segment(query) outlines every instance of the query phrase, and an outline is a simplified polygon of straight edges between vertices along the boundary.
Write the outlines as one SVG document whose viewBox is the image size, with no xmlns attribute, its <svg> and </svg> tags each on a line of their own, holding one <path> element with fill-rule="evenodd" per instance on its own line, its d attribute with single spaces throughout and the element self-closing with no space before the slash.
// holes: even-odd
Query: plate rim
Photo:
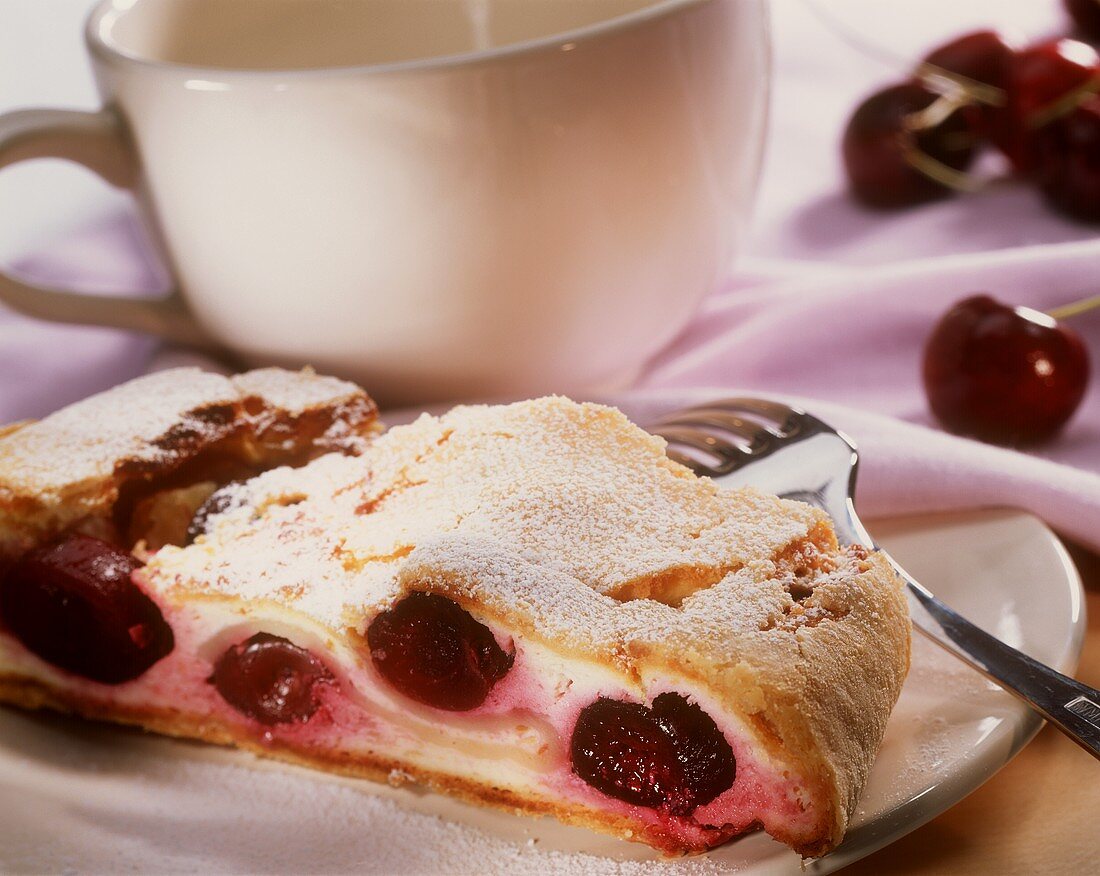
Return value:
<svg viewBox="0 0 1100 876">
<path fill-rule="evenodd" d="M 878 833 L 871 832 L 872 839 L 859 844 L 860 831 L 874 827 L 880 819 L 858 827 L 847 835 L 843 843 L 827 855 L 806 863 L 803 872 L 823 876 L 837 871 L 877 852 L 926 825 L 987 783 L 1003 769 L 1035 738 L 1047 721 L 1018 699 L 1019 717 L 1015 724 L 1007 718 L 981 742 L 978 759 L 970 762 L 970 770 L 956 770 L 941 782 L 917 796 L 907 800 L 885 816 L 897 821 L 896 826 Z M 973 509 L 901 515 L 868 519 L 869 527 L 886 520 L 892 525 L 911 520 L 943 518 L 990 520 L 1026 520 L 1048 543 L 1060 564 L 1068 588 L 1070 637 L 1067 641 L 1064 657 L 1052 667 L 1065 674 L 1073 674 L 1078 666 L 1087 630 L 1087 615 L 1083 582 L 1079 571 L 1060 536 L 1041 518 L 1027 510 L 1000 506 L 990 506 Z M 913 818 L 902 817 L 905 812 L 915 808 L 919 800 L 924 803 Z M 849 849 L 844 848 L 855 838 L 857 845 Z M 1001 748 L 1007 736 L 1007 750 Z M 914 628 L 914 636 L 923 635 Z M 741 872 L 753 874 L 753 869 Z"/>
</svg>

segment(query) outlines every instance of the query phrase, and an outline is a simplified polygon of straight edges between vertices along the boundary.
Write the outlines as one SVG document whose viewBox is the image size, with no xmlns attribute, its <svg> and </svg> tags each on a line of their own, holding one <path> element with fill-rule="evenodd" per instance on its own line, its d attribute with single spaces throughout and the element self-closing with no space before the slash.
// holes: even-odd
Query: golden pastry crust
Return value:
<svg viewBox="0 0 1100 876">
<path fill-rule="evenodd" d="M 283 463 L 300 463 L 330 450 L 356 454 L 378 430 L 376 404 L 358 386 L 307 371 L 293 372 L 271 368 L 228 377 L 194 368 L 180 368 L 147 375 L 70 406 L 42 420 L 15 424 L 0 434 L 0 559 L 14 557 L 78 524 L 95 534 L 110 534 L 123 512 L 129 513 L 141 493 L 192 482 L 208 472 L 215 480 L 253 474 Z"/>
<path fill-rule="evenodd" d="M 148 574 L 158 587 L 225 594 L 242 599 L 284 599 L 283 593 L 297 593 L 291 607 L 332 628 L 355 627 L 398 596 L 397 575 L 418 549 L 439 550 L 442 535 L 451 546 L 470 541 L 472 554 L 455 549 L 454 561 L 507 549 L 527 556 L 547 588 L 557 569 L 568 574 L 546 605 L 549 612 L 590 589 L 622 605 L 640 597 L 674 605 L 750 562 L 820 541 L 822 550 L 836 547 L 830 522 L 822 511 L 748 490 L 725 491 L 664 456 L 665 441 L 635 427 L 616 409 L 559 398 L 544 398 L 510 405 L 458 407 L 440 418 L 426 416 L 382 435 L 357 459 L 326 456 L 299 469 L 271 471 L 231 490 L 232 507 L 213 520 L 208 534 L 188 549 L 165 548 L 150 564 Z M 585 632 L 598 642 L 604 632 L 585 621 Z"/>
<path fill-rule="evenodd" d="M 358 460 L 322 459 L 297 472 L 273 472 L 241 487 L 239 508 L 222 516 L 199 546 L 160 553 L 149 569 L 155 586 L 279 602 L 279 593 L 294 593 L 291 606 L 335 630 L 363 631 L 373 616 L 411 590 L 427 590 L 451 597 L 488 624 L 618 672 L 644 698 L 643 677 L 663 674 L 693 679 L 756 732 L 758 744 L 812 782 L 820 821 L 801 835 L 783 837 L 804 854 L 816 854 L 840 842 L 909 666 L 909 622 L 901 584 L 882 557 L 838 549 L 831 523 L 822 511 L 748 490 L 724 491 L 665 457 L 663 441 L 638 430 L 614 409 L 550 398 L 495 408 L 463 408 L 389 431 Z M 280 564 L 253 561 L 278 553 Z M 782 825 L 764 825 L 778 836 Z"/>
<path fill-rule="evenodd" d="M 797 818 L 785 819 L 780 808 L 761 812 L 758 823 L 805 856 L 818 855 L 841 841 L 909 666 L 909 622 L 902 587 L 885 559 L 857 548 L 839 549 L 829 519 L 819 510 L 749 490 L 725 491 L 666 458 L 663 441 L 636 428 L 617 410 L 551 397 L 502 407 L 468 407 L 399 427 L 365 444 L 374 423 L 352 394 L 336 405 L 309 453 L 355 438 L 357 457 L 326 454 L 296 469 L 278 468 L 223 491 L 228 501 L 191 546 L 162 548 L 137 576 L 145 590 L 174 611 L 201 615 L 205 606 L 229 606 L 237 615 L 319 630 L 357 683 L 374 684 L 365 634 L 373 618 L 413 591 L 435 592 L 456 602 L 518 649 L 517 666 L 541 653 L 598 678 L 585 691 L 647 703 L 664 690 L 682 691 L 728 728 L 745 748 L 749 782 L 789 782 Z M 605 810 L 540 786 L 485 782 L 442 768 L 387 756 L 370 746 L 351 751 L 276 739 L 260 744 L 251 729 L 196 709 L 144 709 L 10 672 L 0 665 L 0 700 L 137 724 L 159 732 L 226 743 L 315 767 L 383 779 L 396 770 L 428 785 L 473 800 L 642 839 L 667 851 L 699 850 L 753 825 L 700 821 L 695 835 L 610 807 Z M 60 510 L 80 499 L 107 517 L 122 494 L 117 474 L 150 457 L 139 450 L 100 464 L 99 487 L 62 483 L 54 492 L 22 490 L 28 501 L 49 497 Z M 269 412 L 294 408 L 247 403 L 259 394 L 244 376 L 232 382 L 249 422 L 296 422 Z M 5 443 L 19 437 L 19 431 L 0 439 L 0 484 L 5 484 Z M 561 706 L 558 730 L 567 734 L 577 714 Z M 271 427 L 252 425 L 244 434 L 263 437 Z M 158 446 L 145 427 L 137 446 Z M 157 434 L 182 434 L 169 422 Z"/>
</svg>

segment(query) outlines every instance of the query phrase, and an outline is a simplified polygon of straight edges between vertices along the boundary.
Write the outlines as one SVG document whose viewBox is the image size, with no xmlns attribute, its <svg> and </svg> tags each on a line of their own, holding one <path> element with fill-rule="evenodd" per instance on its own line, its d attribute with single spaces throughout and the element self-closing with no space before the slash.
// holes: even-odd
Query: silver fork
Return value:
<svg viewBox="0 0 1100 876">
<path fill-rule="evenodd" d="M 731 398 L 672 413 L 660 419 L 649 430 L 669 441 L 668 455 L 724 487 L 754 486 L 775 495 L 807 502 L 825 510 L 833 519 L 838 540 L 843 544 L 859 544 L 879 551 L 856 514 L 853 501 L 859 456 L 852 440 L 808 413 L 773 401 L 751 398 Z M 1020 698 L 1094 756 L 1100 759 L 1100 692 L 1058 672 L 1016 650 L 972 624 L 933 595 L 888 557 L 907 586 L 913 624 L 918 630 L 1006 690 Z"/>
</svg>

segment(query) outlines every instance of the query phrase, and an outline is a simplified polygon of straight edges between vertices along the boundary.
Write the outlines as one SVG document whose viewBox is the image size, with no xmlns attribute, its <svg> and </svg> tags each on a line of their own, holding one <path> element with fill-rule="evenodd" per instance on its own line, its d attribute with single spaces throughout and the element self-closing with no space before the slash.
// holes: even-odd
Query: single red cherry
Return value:
<svg viewBox="0 0 1100 876">
<path fill-rule="evenodd" d="M 1100 96 L 1094 95 L 1067 115 L 1055 120 L 1041 130 L 1036 140 L 1036 164 L 1035 179 L 1049 204 L 1072 218 L 1092 222 L 1100 222 Z"/>
<path fill-rule="evenodd" d="M 1049 439 L 1061 429 L 1081 403 L 1089 376 L 1088 353 L 1078 334 L 1048 316 L 1028 308 L 1005 306 L 987 295 L 977 295 L 959 302 L 942 317 L 925 344 L 923 367 L 924 386 L 933 413 L 949 431 L 1005 445 L 1027 445 Z"/>
<path fill-rule="evenodd" d="M 233 481 L 220 488 L 210 495 L 196 511 L 187 529 L 185 544 L 190 545 L 200 536 L 209 533 L 210 519 L 240 504 L 243 500 L 238 491 L 241 482 Z"/>
<path fill-rule="evenodd" d="M 505 653 L 491 631 L 454 602 L 436 594 L 413 593 L 373 619 L 367 631 L 367 639 L 373 663 L 382 676 L 404 695 L 424 704 L 449 711 L 467 711 L 482 704 L 495 684 L 508 673 L 514 661 L 514 653 Z"/>
<path fill-rule="evenodd" d="M 678 694 L 668 693 L 655 698 L 653 708 L 601 697 L 581 711 L 571 738 L 572 770 L 589 785 L 615 799 L 685 817 L 732 786 L 737 771 L 732 749 L 710 716 Z"/>
<path fill-rule="evenodd" d="M 1100 0 L 1064 0 L 1066 8 L 1080 33 L 1092 40 L 1100 40 Z"/>
<path fill-rule="evenodd" d="M 917 166 L 923 161 L 946 166 L 952 171 L 964 171 L 971 163 L 978 134 L 978 114 L 959 109 L 935 127 L 917 131 L 910 130 L 908 126 L 915 114 L 931 105 L 940 95 L 915 81 L 890 87 L 867 98 L 855 111 L 848 123 L 842 141 L 842 154 L 853 196 L 867 205 L 880 208 L 898 208 L 936 199 L 950 194 L 952 189 Z"/>
<path fill-rule="evenodd" d="M 174 648 L 174 636 L 157 605 L 133 582 L 131 575 L 142 564 L 133 556 L 101 540 L 83 535 L 72 535 L 51 546 L 32 550 L 10 567 L 0 583 L 0 621 L 28 650 L 51 664 L 76 675 L 107 684 L 117 684 L 137 678 Z"/>
<path fill-rule="evenodd" d="M 1057 117 L 1072 112 L 1074 95 L 1086 96 L 1083 90 L 1100 75 L 1100 58 L 1092 47 L 1075 40 L 1062 39 L 1043 43 L 1013 54 L 1009 63 L 1006 84 L 1007 103 L 1000 128 L 994 132 L 994 140 L 1012 163 L 1017 172 L 1026 175 L 1033 173 L 1038 163 L 1036 138 L 1039 131 Z"/>
<path fill-rule="evenodd" d="M 307 722 L 320 706 L 319 696 L 322 686 L 333 682 L 333 675 L 319 658 L 285 638 L 261 632 L 226 650 L 219 658 L 209 680 L 228 703 L 239 712 L 265 725 Z"/>
</svg>

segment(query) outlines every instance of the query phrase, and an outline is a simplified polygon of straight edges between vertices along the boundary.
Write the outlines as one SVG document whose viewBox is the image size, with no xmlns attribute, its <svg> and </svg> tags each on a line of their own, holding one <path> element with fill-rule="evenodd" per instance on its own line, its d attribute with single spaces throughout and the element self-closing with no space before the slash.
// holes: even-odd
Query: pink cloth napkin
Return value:
<svg viewBox="0 0 1100 876">
<path fill-rule="evenodd" d="M 1100 551 L 1100 383 L 1100 366 L 1078 414 L 1058 440 L 1027 454 L 950 436 L 937 428 L 928 411 L 920 381 L 922 345 L 933 322 L 951 303 L 973 291 L 994 290 L 1003 300 L 1043 309 L 1080 297 L 1100 271 L 1100 245 L 1073 243 L 895 264 L 870 270 L 832 271 L 821 277 L 813 271 L 779 282 L 734 285 L 710 299 L 689 330 L 655 360 L 635 390 L 618 400 L 642 423 L 669 408 L 737 393 L 776 396 L 805 408 L 854 437 L 862 453 L 857 507 L 868 516 L 1008 505 L 1029 510 L 1072 539 Z M 1074 321 L 1100 365 L 1100 311 Z"/>
<path fill-rule="evenodd" d="M 641 423 L 663 410 L 735 393 L 777 396 L 799 404 L 855 437 L 863 453 L 858 504 L 865 516 L 1005 505 L 1028 509 L 1077 542 L 1100 549 L 1100 312 L 1075 320 L 1097 360 L 1096 376 L 1081 411 L 1058 441 L 1028 454 L 1005 450 L 946 435 L 929 420 L 919 380 L 920 347 L 933 321 L 954 301 L 981 289 L 1007 301 L 1045 309 L 1099 291 L 1100 249 L 1096 228 L 1074 225 L 1047 212 L 1033 192 L 1010 184 L 893 216 L 865 212 L 845 197 L 835 146 L 847 115 L 860 97 L 904 71 L 858 52 L 803 1 L 775 0 L 776 73 L 771 134 L 750 253 L 731 282 L 707 301 L 688 331 L 654 360 L 635 388 L 614 398 Z M 150 341 L 116 332 L 44 325 L 0 311 L 0 422 L 39 415 L 149 369 L 180 360 Z M 1006 4 L 999 0 L 926 0 L 893 4 L 886 18 L 880 0 L 836 0 L 829 5 L 835 18 L 901 58 L 916 58 L 921 51 L 968 28 L 997 23 L 1039 38 L 1065 29 L 1058 3 Z M 13 266 L 30 279 L 84 289 L 143 290 L 163 285 L 128 217 L 108 217 Z"/>
</svg>

